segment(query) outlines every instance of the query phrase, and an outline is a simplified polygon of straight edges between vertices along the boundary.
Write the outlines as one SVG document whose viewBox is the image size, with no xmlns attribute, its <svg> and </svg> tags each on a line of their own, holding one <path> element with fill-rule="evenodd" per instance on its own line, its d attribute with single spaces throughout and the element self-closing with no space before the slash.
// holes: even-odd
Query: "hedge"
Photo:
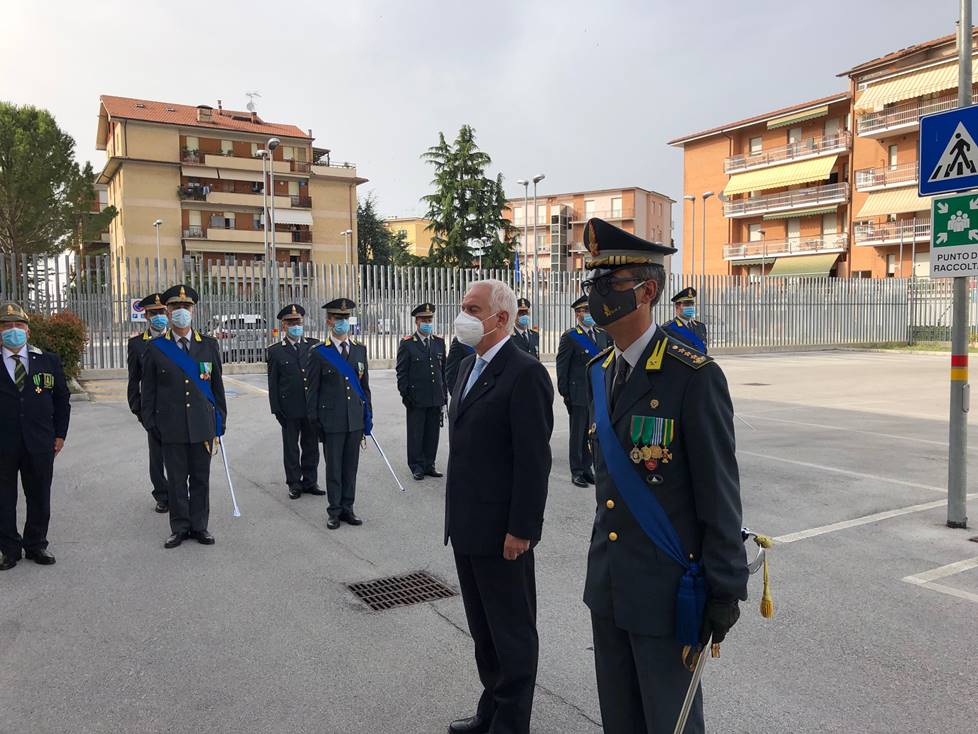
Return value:
<svg viewBox="0 0 978 734">
<path fill-rule="evenodd" d="M 83 355 L 88 338 L 84 322 L 74 312 L 64 311 L 50 316 L 35 313 L 29 316 L 30 337 L 29 342 L 36 347 L 57 354 L 61 360 L 67 379 L 76 378 L 80 375 Z"/>
</svg>

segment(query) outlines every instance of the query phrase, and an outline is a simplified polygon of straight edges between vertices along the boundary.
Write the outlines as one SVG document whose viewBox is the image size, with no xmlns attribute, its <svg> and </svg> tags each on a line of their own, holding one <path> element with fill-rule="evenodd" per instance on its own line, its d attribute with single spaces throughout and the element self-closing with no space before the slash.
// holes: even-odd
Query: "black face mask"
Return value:
<svg viewBox="0 0 978 734">
<path fill-rule="evenodd" d="M 590 312 L 596 324 L 603 327 L 614 322 L 636 310 L 638 306 L 635 290 L 644 285 L 645 281 L 639 282 L 635 286 L 624 291 L 615 290 L 611 285 L 610 280 L 614 275 L 608 275 L 607 295 L 602 293 L 603 288 L 599 288 L 597 281 L 592 288 L 588 297 Z"/>
</svg>

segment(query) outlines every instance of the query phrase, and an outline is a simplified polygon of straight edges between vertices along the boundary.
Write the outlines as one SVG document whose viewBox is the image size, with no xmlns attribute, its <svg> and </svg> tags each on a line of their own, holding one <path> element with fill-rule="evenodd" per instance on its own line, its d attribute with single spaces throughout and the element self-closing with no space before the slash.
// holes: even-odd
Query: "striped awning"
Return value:
<svg viewBox="0 0 978 734">
<path fill-rule="evenodd" d="M 838 253 L 783 257 L 778 257 L 768 274 L 771 277 L 828 277 L 839 255 Z"/>
<path fill-rule="evenodd" d="M 838 205 L 827 206 L 800 210 L 778 212 L 762 216 L 764 221 L 788 219 L 791 218 L 798 218 L 828 214 L 837 212 Z"/>
<path fill-rule="evenodd" d="M 312 225 L 313 221 L 312 213 L 307 210 L 299 210 L 280 208 L 276 208 L 274 214 L 274 220 L 276 224 L 281 224 Z"/>
<path fill-rule="evenodd" d="M 856 216 L 859 219 L 892 214 L 929 211 L 931 206 L 930 198 L 919 197 L 915 188 L 902 188 L 870 193 Z"/>
<path fill-rule="evenodd" d="M 183 176 L 200 178 L 217 179 L 218 177 L 218 172 L 216 168 L 199 166 L 191 166 L 181 165 L 181 173 Z"/>
<path fill-rule="evenodd" d="M 838 156 L 829 156 L 823 158 L 819 158 L 786 164 L 764 169 L 735 174 L 731 176 L 724 190 L 726 196 L 787 186 L 827 179 L 835 166 Z"/>
<path fill-rule="evenodd" d="M 786 127 L 798 123 L 827 116 L 829 109 L 828 105 L 824 105 L 819 107 L 770 120 L 767 124 L 768 129 L 772 129 Z"/>
<path fill-rule="evenodd" d="M 955 89 L 958 84 L 958 65 L 956 61 L 948 64 L 937 66 L 891 78 L 868 86 L 857 99 L 853 108 L 858 112 L 882 110 L 885 105 L 929 94 Z M 978 59 L 972 57 L 972 75 L 978 74 Z"/>
<path fill-rule="evenodd" d="M 261 182 L 263 179 L 263 175 L 261 172 L 240 170 L 224 168 L 219 168 L 218 173 L 221 179 L 238 181 Z"/>
</svg>

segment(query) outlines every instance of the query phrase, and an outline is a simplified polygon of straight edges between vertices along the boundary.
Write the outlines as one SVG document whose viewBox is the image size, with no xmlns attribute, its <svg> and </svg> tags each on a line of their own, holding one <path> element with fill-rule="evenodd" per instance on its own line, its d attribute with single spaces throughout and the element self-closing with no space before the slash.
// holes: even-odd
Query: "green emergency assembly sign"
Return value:
<svg viewBox="0 0 978 734">
<path fill-rule="evenodd" d="M 933 198 L 932 203 L 931 219 L 932 223 L 931 248 L 931 277 L 964 277 L 978 274 L 978 190 L 969 193 Z"/>
</svg>

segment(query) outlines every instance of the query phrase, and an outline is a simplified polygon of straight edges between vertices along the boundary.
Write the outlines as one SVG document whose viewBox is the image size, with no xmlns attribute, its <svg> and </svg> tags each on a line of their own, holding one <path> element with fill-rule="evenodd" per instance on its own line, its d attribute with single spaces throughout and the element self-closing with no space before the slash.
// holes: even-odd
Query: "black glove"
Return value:
<svg viewBox="0 0 978 734">
<path fill-rule="evenodd" d="M 408 409 L 414 408 L 414 402 L 412 398 L 407 396 L 403 396 L 402 401 L 403 405 Z"/>
<path fill-rule="evenodd" d="M 739 618 L 740 614 L 737 600 L 730 601 L 718 599 L 709 599 L 706 604 L 700 637 L 700 643 L 704 645 L 712 633 L 712 642 L 718 644 L 724 640 L 727 633 L 732 628 Z"/>
</svg>

